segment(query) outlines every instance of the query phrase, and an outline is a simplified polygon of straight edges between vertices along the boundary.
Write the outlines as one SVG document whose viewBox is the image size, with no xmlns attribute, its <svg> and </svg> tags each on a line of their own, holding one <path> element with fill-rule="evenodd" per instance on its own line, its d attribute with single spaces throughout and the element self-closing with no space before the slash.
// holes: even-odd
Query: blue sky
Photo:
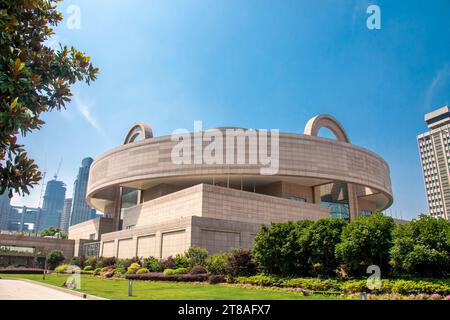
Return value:
<svg viewBox="0 0 450 320">
<path fill-rule="evenodd" d="M 90 55 L 94 64 L 100 68 L 98 80 L 90 86 L 78 85 L 73 90 L 75 97 L 66 110 L 45 115 L 46 124 L 43 129 L 27 136 L 24 140 L 32 157 L 52 176 L 63 157 L 59 178 L 66 182 L 68 189 L 67 197 L 72 196 L 72 186 L 83 156 L 96 157 L 108 149 L 121 144 L 128 129 L 136 120 L 151 124 L 156 135 L 170 134 L 176 128 L 192 129 L 194 120 L 203 120 L 205 128 L 229 125 L 256 128 L 278 128 L 282 131 L 302 133 L 307 120 L 316 114 L 328 113 L 336 117 L 345 127 L 352 143 L 371 149 L 386 159 L 390 166 L 395 201 L 389 213 L 409 219 L 427 210 L 415 135 L 426 130 L 423 114 L 450 102 L 450 2 L 445 0 L 423 1 L 358 1 L 346 0 L 272 1 L 254 0 L 175 1 L 105 0 L 87 1 L 65 0 L 59 9 L 67 16 L 68 5 L 77 5 L 81 11 L 81 30 L 69 29 L 65 20 L 57 29 L 55 40 L 74 46 Z M 368 4 L 378 4 L 381 9 L 381 30 L 369 30 L 366 26 Z M 28 198 L 13 198 L 13 203 L 37 206 L 41 187 L 37 187 Z"/>
</svg>

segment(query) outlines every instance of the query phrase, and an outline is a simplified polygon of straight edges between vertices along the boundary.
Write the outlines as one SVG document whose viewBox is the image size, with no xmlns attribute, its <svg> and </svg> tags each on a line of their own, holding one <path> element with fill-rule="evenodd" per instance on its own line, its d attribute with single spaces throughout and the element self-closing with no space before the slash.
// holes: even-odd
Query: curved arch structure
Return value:
<svg viewBox="0 0 450 320">
<path fill-rule="evenodd" d="M 342 125 L 333 117 L 329 115 L 319 115 L 310 119 L 307 123 L 304 130 L 304 135 L 317 136 L 320 129 L 324 127 L 330 130 L 335 136 L 337 140 L 350 143 L 350 141 Z"/>
<path fill-rule="evenodd" d="M 249 247 L 261 224 L 308 219 L 314 220 L 330 216 L 335 207 L 348 211 L 348 219 L 353 219 L 359 214 L 368 214 L 376 210 L 384 210 L 392 204 L 393 198 L 388 164 L 379 156 L 368 150 L 351 144 L 342 126 L 332 116 L 320 115 L 309 120 L 303 134 L 278 133 L 278 171 L 271 175 L 261 175 L 261 169 L 268 166 L 262 162 L 252 163 L 248 161 L 230 164 L 226 162 L 209 164 L 203 161 L 184 163 L 174 162 L 172 156 L 179 139 L 168 136 L 154 137 L 138 124 L 127 134 L 126 144 L 106 152 L 91 165 L 87 194 L 88 205 L 113 216 L 115 232 L 103 234 L 101 255 L 116 255 L 120 257 L 142 255 L 151 255 L 163 257 L 184 251 L 188 246 L 204 246 L 211 252 L 223 251 L 233 247 Z M 235 130 L 236 141 L 245 141 L 245 160 L 256 154 L 250 147 L 250 137 L 263 131 L 239 129 L 217 128 L 214 133 L 226 135 L 228 130 Z M 328 128 L 336 135 L 337 140 L 319 137 L 317 133 L 322 126 Z M 150 247 L 157 251 L 140 251 L 139 237 L 145 237 L 145 248 Z M 135 141 L 136 136 L 143 133 L 147 139 Z M 171 243 L 176 249 L 165 248 L 164 243 Z M 225 157 L 228 146 L 224 143 L 222 153 Z M 129 242 L 121 248 L 119 244 L 127 238 Z M 238 154 L 236 142 L 231 154 Z M 196 132 L 187 135 L 193 138 L 200 135 Z M 203 140 L 202 147 L 208 146 L 209 142 Z M 195 145 L 190 145 L 189 150 L 195 150 Z"/>
<path fill-rule="evenodd" d="M 144 123 L 139 122 L 134 124 L 127 134 L 123 144 L 127 144 L 135 142 L 138 137 L 141 137 L 141 140 L 152 138 L 153 138 L 153 135 L 152 128 L 148 125 Z"/>
</svg>

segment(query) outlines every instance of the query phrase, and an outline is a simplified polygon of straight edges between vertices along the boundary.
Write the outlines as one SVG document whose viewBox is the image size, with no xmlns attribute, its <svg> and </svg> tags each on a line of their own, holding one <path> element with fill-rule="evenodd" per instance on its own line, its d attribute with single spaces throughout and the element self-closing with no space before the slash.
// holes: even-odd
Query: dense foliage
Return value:
<svg viewBox="0 0 450 320">
<path fill-rule="evenodd" d="M 340 242 L 342 230 L 346 223 L 339 219 L 330 218 L 317 221 L 319 222 L 306 221 L 278 223 L 273 223 L 270 227 L 262 226 L 254 241 L 253 252 L 254 257 L 263 272 L 271 274 L 278 274 L 287 276 L 294 275 L 332 274 L 337 267 L 338 263 L 334 253 L 336 244 Z"/>
<path fill-rule="evenodd" d="M 313 222 L 309 221 L 298 221 L 300 222 L 273 223 L 270 227 L 262 226 L 255 238 L 252 252 L 255 260 L 263 272 L 274 274 L 290 275 L 305 272 L 309 269 L 308 266 L 309 248 L 307 247 L 308 231 Z"/>
<path fill-rule="evenodd" d="M 0 274 L 43 274 L 45 270 L 44 269 L 34 268 L 0 268 Z"/>
<path fill-rule="evenodd" d="M 254 260 L 250 251 L 245 249 L 234 249 L 228 258 L 227 265 L 227 274 L 234 276 L 250 276 L 256 274 L 257 270 L 256 264 Z"/>
<path fill-rule="evenodd" d="M 139 280 L 143 280 L 166 281 L 189 282 L 203 282 L 208 280 L 208 274 L 172 274 L 168 275 L 161 273 L 145 273 L 143 274 L 138 274 L 126 275 L 126 279 Z"/>
<path fill-rule="evenodd" d="M 341 237 L 342 231 L 346 224 L 344 220 L 333 218 L 329 218 L 327 219 L 322 219 L 312 224 L 308 231 L 307 241 L 305 241 L 309 248 L 309 253 L 310 253 L 308 261 L 312 269 L 312 273 L 316 275 L 333 275 L 338 266 L 338 260 L 335 255 L 335 249 L 337 244 L 341 242 Z"/>
<path fill-rule="evenodd" d="M 356 219 L 345 226 L 342 232 L 340 243 L 336 245 L 336 257 L 340 260 L 351 275 L 365 275 L 368 266 L 373 265 L 377 265 L 386 273 L 389 269 L 389 251 L 392 245 L 392 231 L 394 227 L 394 220 L 390 217 L 384 216 L 381 212 L 376 212 L 372 215 L 367 217 L 361 216 Z"/>
<path fill-rule="evenodd" d="M 308 291 L 323 292 L 323 291 L 349 294 L 363 292 L 372 292 L 380 294 L 400 294 L 404 295 L 425 293 L 430 294 L 436 293 L 442 295 L 450 295 L 450 282 L 447 280 L 426 280 L 388 279 L 382 279 L 380 289 L 370 290 L 367 287 L 367 279 L 340 280 L 332 279 L 308 278 L 285 278 L 276 276 L 262 275 L 247 277 L 238 277 L 232 280 L 235 283 L 256 285 L 259 286 L 293 288 L 300 288 Z"/>
<path fill-rule="evenodd" d="M 423 276 L 450 276 L 450 221 L 440 218 L 435 218 L 422 215 L 419 220 L 414 220 L 404 225 L 397 226 L 394 231 L 394 244 L 390 251 L 391 255 L 391 263 L 397 273 L 402 273 L 413 274 Z"/>
<path fill-rule="evenodd" d="M 65 258 L 63 252 L 58 250 L 52 250 L 47 256 L 47 262 L 50 269 L 54 269 L 55 268 L 65 260 Z"/>
<path fill-rule="evenodd" d="M 185 255 L 189 262 L 189 265 L 191 268 L 197 265 L 204 265 L 205 261 L 208 256 L 208 252 L 205 248 L 197 247 L 190 247 L 185 253 Z"/>
<path fill-rule="evenodd" d="M 43 237 L 49 236 L 53 237 L 58 236 L 63 239 L 67 239 L 67 234 L 58 228 L 52 227 L 47 228 L 49 229 L 45 229 L 40 232 L 40 236 Z"/>
<path fill-rule="evenodd" d="M 61 46 L 56 50 L 48 46 L 45 42 L 54 34 L 53 30 L 63 19 L 62 14 L 57 11 L 56 3 L 60 0 L 0 0 L 0 155 L 0 195 L 7 189 L 11 198 L 14 192 L 21 194 L 29 194 L 29 188 L 38 183 L 42 177 L 35 162 L 29 158 L 24 146 L 18 143 L 17 138 L 19 134 L 23 136 L 35 129 L 40 129 L 44 123 L 41 117 L 44 112 L 63 109 L 70 100 L 71 94 L 70 87 L 78 81 L 89 83 L 95 79 L 98 71 L 91 63 L 89 57 L 72 47 Z"/>
<path fill-rule="evenodd" d="M 158 259 L 154 257 L 147 257 L 149 258 L 144 258 L 142 261 L 142 266 L 148 269 L 150 273 L 151 272 L 159 272 L 163 271 L 163 269 L 159 260 L 160 259 Z"/>
<path fill-rule="evenodd" d="M 228 261 L 230 254 L 226 252 L 227 253 L 219 253 L 212 255 L 208 256 L 206 260 L 205 261 L 205 267 L 210 274 L 220 275 L 224 275 L 227 274 L 227 269 Z"/>
</svg>

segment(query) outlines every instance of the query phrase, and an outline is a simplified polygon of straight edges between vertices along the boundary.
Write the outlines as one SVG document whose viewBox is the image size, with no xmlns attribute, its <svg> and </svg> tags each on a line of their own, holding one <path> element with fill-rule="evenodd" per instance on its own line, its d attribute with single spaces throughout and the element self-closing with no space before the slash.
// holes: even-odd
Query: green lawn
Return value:
<svg viewBox="0 0 450 320">
<path fill-rule="evenodd" d="M 332 296 L 315 295 L 313 296 L 302 296 L 298 293 L 278 290 L 263 289 L 255 288 L 245 288 L 226 285 L 217 285 L 167 282 L 133 281 L 133 296 L 128 298 L 128 280 L 120 280 L 104 279 L 88 275 L 81 275 L 81 292 L 106 298 L 120 300 L 124 299 L 143 300 L 167 300 L 171 299 L 176 300 L 204 300 L 208 299 L 223 300 L 251 300 L 255 299 L 268 300 L 298 300 L 307 299 L 311 300 L 318 299 L 335 299 L 338 297 Z M 54 274 L 46 276 L 46 280 L 42 280 L 42 275 L 4 275 L 0 274 L 1 278 L 21 278 L 33 280 L 57 286 L 63 285 L 68 276 Z"/>
</svg>

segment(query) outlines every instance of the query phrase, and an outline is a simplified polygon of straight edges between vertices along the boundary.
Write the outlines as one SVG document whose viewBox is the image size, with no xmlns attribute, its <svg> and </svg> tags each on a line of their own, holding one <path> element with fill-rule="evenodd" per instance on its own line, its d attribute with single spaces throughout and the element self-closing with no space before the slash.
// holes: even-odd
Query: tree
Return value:
<svg viewBox="0 0 450 320">
<path fill-rule="evenodd" d="M 376 212 L 368 217 L 361 216 L 346 225 L 343 230 L 341 237 L 341 243 L 337 244 L 335 249 L 336 256 L 344 265 L 348 270 L 350 274 L 357 275 L 361 275 L 366 274 L 367 267 L 371 265 L 375 265 L 379 266 L 383 273 L 389 270 L 389 251 L 392 245 L 392 232 L 394 225 L 394 220 L 390 217 L 385 216 L 380 212 Z"/>
<path fill-rule="evenodd" d="M 236 249 L 231 252 L 228 258 L 227 265 L 227 273 L 233 277 L 244 276 L 252 276 L 256 274 L 257 268 L 250 251 L 245 249 Z"/>
<path fill-rule="evenodd" d="M 207 257 L 208 257 L 208 253 L 207 249 L 199 247 L 191 247 L 185 252 L 185 256 L 188 260 L 190 267 L 193 267 L 197 265 L 201 265 L 203 266 Z"/>
<path fill-rule="evenodd" d="M 58 250 L 52 250 L 47 256 L 47 262 L 50 269 L 54 269 L 55 268 L 65 260 L 65 258 L 63 252 Z"/>
<path fill-rule="evenodd" d="M 335 256 L 335 248 L 337 244 L 341 242 L 341 236 L 343 228 L 346 224 L 345 220 L 334 218 L 327 218 L 325 219 L 321 219 L 314 223 L 309 230 L 308 238 L 308 242 L 310 253 L 309 261 L 315 274 L 322 274 L 329 275 L 334 273 L 338 266 L 338 262 Z"/>
<path fill-rule="evenodd" d="M 17 138 L 19 134 L 24 137 L 28 133 L 36 129 L 40 129 L 45 122 L 40 118 L 43 113 L 63 109 L 70 100 L 71 95 L 70 86 L 81 80 L 88 84 L 96 79 L 98 71 L 90 62 L 90 58 L 81 52 L 72 47 L 61 46 L 57 51 L 44 44 L 54 33 L 52 28 L 58 25 L 63 18 L 61 13 L 57 11 L 56 3 L 62 0 L 0 0 L 0 195 L 8 190 L 10 198 L 14 192 L 22 195 L 29 194 L 29 190 L 40 181 L 41 175 L 35 161 L 30 159 L 23 145 L 18 143 Z"/>
<path fill-rule="evenodd" d="M 444 219 L 421 215 L 419 220 L 414 220 L 404 225 L 399 225 L 394 229 L 393 246 L 390 251 L 391 255 L 391 263 L 395 271 L 424 276 L 446 276 L 450 275 L 450 222 Z"/>
<path fill-rule="evenodd" d="M 273 223 L 268 227 L 263 225 L 254 239 L 253 254 L 255 260 L 262 271 L 270 274 L 293 275 L 304 275 L 309 274 L 310 268 L 308 261 L 309 256 L 308 237 L 309 229 L 313 223 L 312 221 L 300 221 L 295 223 L 291 222 Z"/>
<path fill-rule="evenodd" d="M 43 237 L 49 236 L 53 237 L 59 235 L 63 239 L 67 239 L 67 235 L 64 232 L 57 228 L 53 227 L 48 227 L 50 228 L 45 229 L 40 232 L 40 236 Z"/>
</svg>

